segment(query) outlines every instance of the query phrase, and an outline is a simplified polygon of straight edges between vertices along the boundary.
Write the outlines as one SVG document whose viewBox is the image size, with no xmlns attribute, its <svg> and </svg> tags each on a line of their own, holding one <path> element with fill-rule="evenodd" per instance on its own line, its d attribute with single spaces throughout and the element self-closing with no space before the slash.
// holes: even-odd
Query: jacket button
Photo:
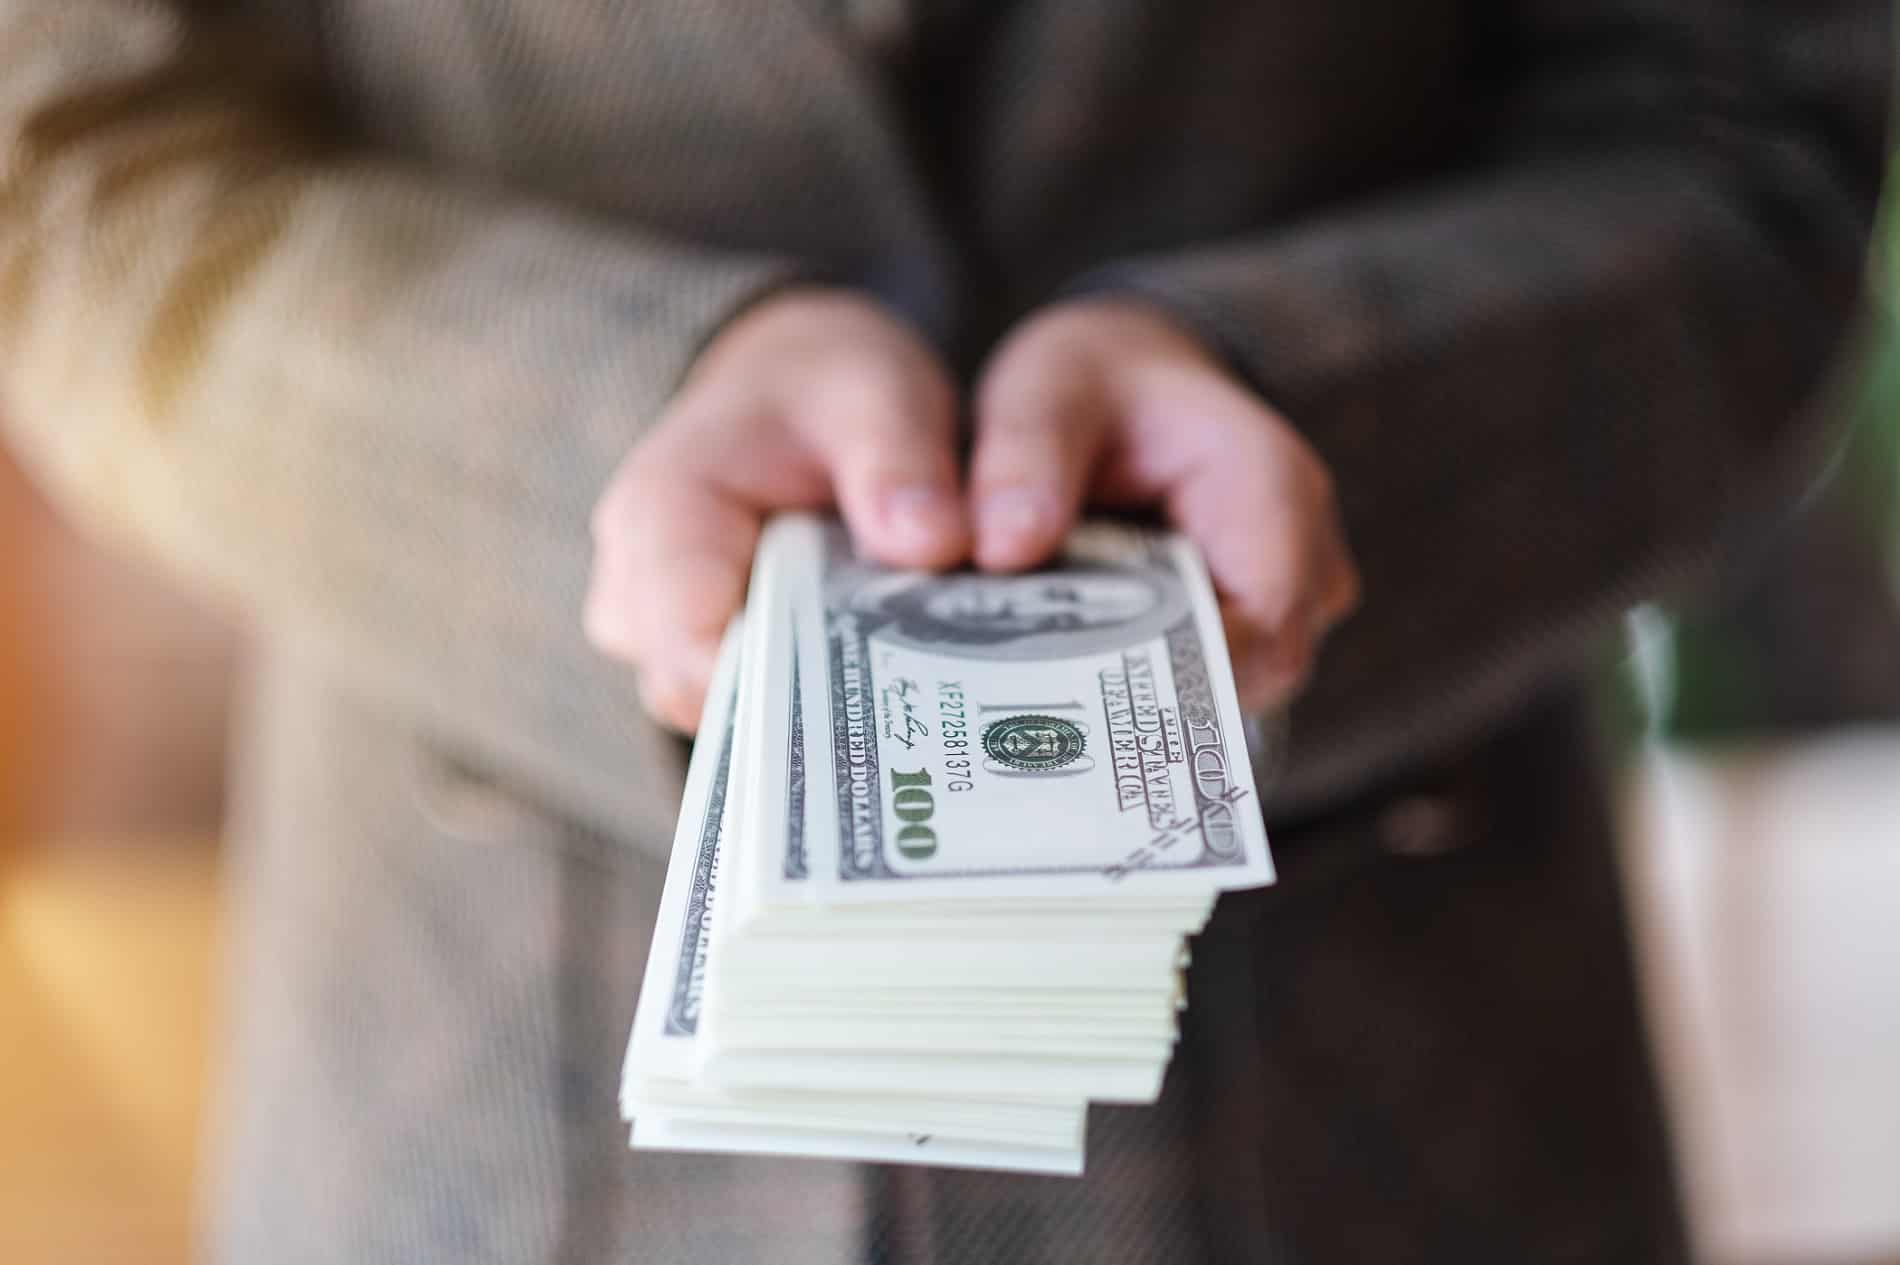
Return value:
<svg viewBox="0 0 1900 1265">
<path fill-rule="evenodd" d="M 1470 842 L 1470 824 L 1460 805 L 1449 795 L 1420 794 L 1403 797 L 1385 809 L 1378 818 L 1377 833 L 1380 848 L 1391 855 L 1418 858 L 1439 856 L 1459 850 Z"/>
</svg>

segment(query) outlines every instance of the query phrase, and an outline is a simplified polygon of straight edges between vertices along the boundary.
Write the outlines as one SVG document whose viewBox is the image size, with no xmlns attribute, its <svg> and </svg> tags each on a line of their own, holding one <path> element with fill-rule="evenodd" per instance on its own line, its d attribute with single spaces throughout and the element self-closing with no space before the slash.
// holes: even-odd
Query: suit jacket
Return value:
<svg viewBox="0 0 1900 1265">
<path fill-rule="evenodd" d="M 1335 473 L 1367 601 L 1327 648 L 1272 776 L 1268 813 L 1283 826 L 1399 811 L 1396 839 L 1420 833 L 1400 790 L 1508 731 L 1627 605 L 1678 583 L 1812 469 L 1814 397 L 1854 305 L 1882 159 L 1888 21 L 1877 0 L 1336 0 L 1329 4 L 898 0 L 481 0 L 6 1 L 0 4 L 0 386 L 18 447 L 72 509 L 210 579 L 252 611 L 268 641 L 238 812 L 256 856 L 232 1165 L 221 1244 L 288 1255 L 275 1227 L 322 1209 L 356 1260 L 575 1255 L 605 1221 L 708 1260 L 730 1259 L 739 1224 L 712 1175 L 770 1171 L 778 1220 L 833 1205 L 837 1227 L 931 1223 L 914 1192 L 813 1166 L 661 1165 L 606 1156 L 575 1029 L 615 1026 L 676 795 L 679 754 L 642 721 L 625 673 L 589 654 L 578 631 L 590 503 L 703 342 L 748 301 L 801 278 L 865 286 L 916 322 L 965 367 L 1018 315 L 1068 293 L 1140 295 L 1188 321 L 1308 436 Z M 1423 1209 L 1489 1202 L 1514 1166 L 1451 1127 L 1454 1181 Z M 1648 1102 L 1635 1040 L 1619 1036 L 1607 1114 L 1640 1122 Z M 1231 1250 L 1307 1253 L 1288 1201 Z M 1034 1260 L 1050 1220 L 1031 1196 L 1013 1192 L 1016 1255 Z M 421 1122 L 496 1112 L 449 1148 Z M 1633 1031 L 1626 986 L 1605 987 L 1602 1025 Z M 1649 1155 L 1655 1136 L 1635 1123 L 1603 1154 Z M 1318 1185 L 1370 1172 L 1356 1143 Z M 951 1230 L 929 1240 L 936 1259 L 982 1237 Z M 1516 833 L 1575 832 L 1552 813 Z M 1093 1177 L 1060 1200 L 1109 1199 Z"/>
</svg>

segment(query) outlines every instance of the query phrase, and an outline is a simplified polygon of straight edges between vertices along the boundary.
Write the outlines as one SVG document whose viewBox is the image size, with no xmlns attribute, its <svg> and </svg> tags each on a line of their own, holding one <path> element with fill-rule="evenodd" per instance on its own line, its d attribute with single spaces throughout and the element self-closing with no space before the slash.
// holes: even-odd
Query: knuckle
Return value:
<svg viewBox="0 0 1900 1265">
<path fill-rule="evenodd" d="M 1298 452 L 1289 448 L 1285 440 L 1270 427 L 1250 426 L 1231 430 L 1220 438 L 1209 459 L 1231 464 L 1240 469 L 1258 472 L 1262 483 L 1275 496 L 1285 498 L 1298 496 L 1305 482 Z"/>
<path fill-rule="evenodd" d="M 623 513 L 631 511 L 643 498 L 644 491 L 653 481 L 659 469 L 667 463 L 669 456 L 658 432 L 653 432 L 635 444 L 617 469 L 599 504 L 610 512 Z"/>
<path fill-rule="evenodd" d="M 743 578 L 722 573 L 709 575 L 706 583 L 689 585 L 676 590 L 677 616 L 682 628 L 696 633 L 703 630 L 721 628 L 736 613 L 743 597 Z"/>
<path fill-rule="evenodd" d="M 639 687 L 643 703 L 651 714 L 667 725 L 682 730 L 690 728 L 694 709 L 690 687 L 681 679 L 662 673 L 650 671 L 642 674 Z"/>
<path fill-rule="evenodd" d="M 1342 600 L 1355 605 L 1363 595 L 1363 575 L 1352 556 L 1342 548 L 1339 553 L 1336 569 Z"/>
<path fill-rule="evenodd" d="M 893 468 L 906 471 L 948 469 L 954 461 L 950 441 L 953 423 L 950 407 L 922 403 L 890 389 L 890 385 L 855 380 L 810 393 L 799 412 L 802 436 L 823 464 L 835 472 L 862 477 L 874 469 Z"/>
<path fill-rule="evenodd" d="M 1315 502 L 1331 500 L 1334 494 L 1332 471 L 1304 435 L 1276 416 L 1268 414 L 1261 424 L 1247 428 L 1252 458 L 1264 462 L 1278 471 L 1280 479 L 1289 489 L 1296 489 Z"/>
<path fill-rule="evenodd" d="M 1337 483 L 1329 467 L 1309 450 L 1306 456 L 1306 479 L 1310 496 L 1314 504 L 1329 513 L 1335 512 L 1339 504 Z"/>
<path fill-rule="evenodd" d="M 999 354 L 979 383 L 977 394 L 977 413 L 979 430 L 995 432 L 1022 426 L 1037 414 L 1035 410 L 1025 405 L 1043 395 L 1055 374 L 1047 358 L 1030 349 L 1009 347 Z"/>
<path fill-rule="evenodd" d="M 1101 424 L 1107 411 L 1111 390 L 1093 364 L 1066 353 L 1019 361 L 1014 371 L 995 380 L 983 413 L 983 428 L 998 433 L 1040 435 L 1087 430 Z"/>
<path fill-rule="evenodd" d="M 628 520 L 633 517 L 642 498 L 640 488 L 648 477 L 647 468 L 652 462 L 650 439 L 636 444 L 616 469 L 594 504 L 590 517 L 590 527 L 596 542 L 603 543 L 620 533 Z"/>
<path fill-rule="evenodd" d="M 844 413 L 861 428 L 885 430 L 894 419 L 892 415 L 910 405 L 919 392 L 906 367 L 889 357 L 852 354 L 837 358 L 822 371 L 819 394 L 825 407 Z"/>
<path fill-rule="evenodd" d="M 1329 604 L 1328 614 L 1334 622 L 1342 620 L 1356 611 L 1363 601 L 1363 585 L 1361 577 L 1356 568 L 1348 563 L 1341 570 L 1336 581 L 1332 600 Z"/>
<path fill-rule="evenodd" d="M 1248 663 L 1237 682 L 1245 703 L 1254 708 L 1276 705 L 1284 702 L 1298 692 L 1308 679 L 1309 665 L 1303 662 L 1288 661 L 1273 650 L 1268 650 Z"/>
<path fill-rule="evenodd" d="M 710 443 L 696 444 L 674 440 L 672 431 L 654 431 L 634 446 L 592 508 L 589 524 L 597 544 L 641 535 L 650 520 L 668 506 L 686 503 L 706 493 L 705 454 L 714 449 Z"/>
<path fill-rule="evenodd" d="M 1290 646 L 1277 645 L 1260 666 L 1260 680 L 1277 691 L 1291 690 L 1306 680 L 1310 674 L 1313 656 L 1310 644 L 1298 644 Z"/>
<path fill-rule="evenodd" d="M 619 470 L 593 506 L 589 521 L 590 531 L 597 546 L 605 547 L 615 541 L 627 528 L 629 520 L 633 518 L 640 499 L 637 489 L 639 474 L 630 461 Z"/>
<path fill-rule="evenodd" d="M 1005 431 L 987 437 L 980 442 L 972 459 L 971 480 L 978 488 L 990 488 L 1005 484 L 1056 480 L 1060 473 L 1064 455 L 1062 449 L 1048 437 L 1022 431 Z"/>
<path fill-rule="evenodd" d="M 637 664 L 643 657 L 643 648 L 634 630 L 607 601 L 597 596 L 590 596 L 583 612 L 583 632 L 588 642 L 595 650 L 612 658 Z"/>
<path fill-rule="evenodd" d="M 1286 623 L 1300 605 L 1301 585 L 1291 573 L 1275 572 L 1260 582 L 1254 593 L 1249 595 L 1251 608 L 1264 625 L 1277 630 Z"/>
<path fill-rule="evenodd" d="M 590 531 L 597 553 L 616 553 L 624 551 L 629 541 L 637 539 L 642 529 L 640 525 L 649 499 L 638 484 L 621 483 L 617 485 L 595 505 L 590 520 Z"/>
<path fill-rule="evenodd" d="M 1278 665 L 1283 675 L 1295 679 L 1302 679 L 1310 672 L 1316 652 L 1316 639 L 1302 623 L 1285 640 L 1284 647 L 1280 655 Z"/>
<path fill-rule="evenodd" d="M 595 503 L 589 515 L 589 533 L 597 549 L 612 537 L 618 517 L 617 510 L 613 497 L 613 487 L 611 486 Z"/>
</svg>

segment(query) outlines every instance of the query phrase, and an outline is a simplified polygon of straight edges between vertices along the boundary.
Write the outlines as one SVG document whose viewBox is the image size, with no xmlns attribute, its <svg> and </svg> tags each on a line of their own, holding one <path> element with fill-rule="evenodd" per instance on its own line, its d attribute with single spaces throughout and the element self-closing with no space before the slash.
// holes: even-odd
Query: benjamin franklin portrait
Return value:
<svg viewBox="0 0 1900 1265">
<path fill-rule="evenodd" d="M 938 648 L 969 657 L 997 659 L 1035 659 L 1107 649 L 1156 636 L 1188 614 L 1187 596 L 1176 575 L 1153 565 L 1120 566 L 1067 560 L 1060 569 L 1017 575 L 997 575 L 967 572 L 931 578 L 848 568 L 838 579 L 848 588 L 845 603 L 864 620 L 866 633 L 926 650 Z"/>
</svg>

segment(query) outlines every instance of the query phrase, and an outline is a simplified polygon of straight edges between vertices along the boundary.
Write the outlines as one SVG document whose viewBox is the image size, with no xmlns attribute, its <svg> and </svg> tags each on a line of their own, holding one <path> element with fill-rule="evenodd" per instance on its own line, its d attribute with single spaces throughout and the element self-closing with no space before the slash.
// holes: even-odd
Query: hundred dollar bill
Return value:
<svg viewBox="0 0 1900 1265">
<path fill-rule="evenodd" d="M 909 1095 L 810 1092 L 734 1094 L 695 1080 L 696 1052 L 707 1030 L 721 868 L 745 842 L 731 837 L 733 810 L 751 775 L 740 764 L 748 738 L 740 724 L 741 680 L 756 682 L 760 674 L 742 670 L 745 642 L 735 625 L 721 648 L 684 789 L 683 803 L 623 1071 L 621 1105 L 624 1118 L 655 1123 L 635 1133 L 636 1145 L 697 1150 L 691 1130 L 707 1125 L 709 1149 L 730 1149 L 732 1129 L 764 1129 L 780 1151 L 836 1156 L 840 1138 L 876 1135 L 875 1155 L 910 1162 L 977 1162 L 972 1146 L 1001 1143 L 1004 1161 L 1025 1147 L 1043 1171 L 1071 1171 L 1078 1161 L 1085 1105 L 1077 1092 L 1001 1103 L 932 1093 Z M 788 1020 L 786 1040 L 794 1045 L 810 1021 Z M 766 1045 L 778 1044 L 769 1021 L 757 1025 Z"/>
<path fill-rule="evenodd" d="M 881 929 L 906 947 L 914 970 L 932 951 L 919 942 L 933 935 L 965 943 L 975 917 L 991 936 L 1014 932 L 1040 939 L 1075 935 L 1079 919 L 1104 913 L 1100 891 L 1038 903 L 1019 899 L 1009 905 L 974 905 L 967 900 L 911 902 L 888 914 L 865 904 L 844 911 L 827 905 L 813 877 L 810 849 L 816 814 L 829 823 L 825 799 L 812 800 L 804 729 L 806 709 L 798 650 L 799 610 L 819 595 L 799 586 L 796 568 L 783 566 L 785 529 L 776 527 L 768 534 L 752 581 L 739 695 L 744 713 L 744 740 L 733 758 L 743 787 L 734 828 L 747 845 L 734 868 L 729 926 L 745 926 L 755 932 L 776 929 L 819 940 L 846 939 L 858 944 Z M 1113 913 L 1118 937 L 1131 945 L 1145 933 L 1166 940 L 1177 938 L 1182 925 L 1199 925 L 1211 905 L 1211 892 L 1126 892 Z M 853 987 L 866 984 L 860 971 Z"/>
<path fill-rule="evenodd" d="M 882 1096 L 897 1100 L 931 1095 L 977 1099 L 1016 1098 L 1051 1102 L 1066 1094 L 1096 1102 L 1146 1104 L 1158 1097 L 1171 1048 L 1159 1042 L 1143 1052 L 1119 1058 L 1109 1051 L 1094 1057 L 1071 1054 L 938 1052 L 934 1054 L 891 1050 L 714 1049 L 704 1058 L 698 1075 L 702 1083 L 733 1091 L 800 1091 L 825 1094 Z"/>
<path fill-rule="evenodd" d="M 773 551 L 764 549 L 755 566 L 748 598 L 747 676 L 742 685 L 742 705 L 746 708 L 747 742 L 741 762 L 757 785 L 757 795 L 747 799 L 735 821 L 746 842 L 742 865 L 733 877 L 734 906 L 729 926 L 752 925 L 771 917 L 800 919 L 823 926 L 827 917 L 815 907 L 808 858 L 810 806 L 795 635 L 795 603 L 803 598 L 792 585 L 793 576 L 771 563 Z"/>
<path fill-rule="evenodd" d="M 1270 884 L 1273 870 L 1214 592 L 1194 547 L 1174 534 L 1105 523 L 1079 528 L 1055 567 L 1024 575 L 897 572 L 860 559 L 839 523 L 801 516 L 774 525 L 769 563 L 800 598 L 794 616 L 808 824 L 801 854 L 819 905 L 955 901 L 973 897 L 1094 902 L 1170 897 Z"/>
<path fill-rule="evenodd" d="M 1079 1128 L 1074 1139 L 1064 1144 L 1035 1147 L 997 1144 L 923 1132 L 781 1130 L 764 1127 L 694 1122 L 658 1117 L 637 1121 L 633 1133 L 633 1145 L 646 1149 L 807 1156 L 881 1163 L 925 1163 L 935 1166 L 1076 1176 L 1083 1172 L 1084 1152 Z"/>
<path fill-rule="evenodd" d="M 693 1044 L 701 1024 L 712 942 L 714 897 L 728 814 L 736 736 L 741 633 L 737 622 L 724 638 L 702 717 L 699 739 L 689 764 L 679 819 L 638 1003 L 623 1078 L 623 1111 L 631 1116 L 637 1091 L 643 1080 L 686 1080 L 693 1069 Z"/>
<path fill-rule="evenodd" d="M 861 946 L 881 930 L 903 944 L 914 967 L 930 952 L 919 942 L 933 937 L 966 942 L 975 919 L 989 936 L 1016 935 L 1047 939 L 1091 934 L 1086 922 L 1109 916 L 1103 891 L 1054 892 L 1038 901 L 1032 891 L 1018 890 L 1009 903 L 974 903 L 967 899 L 905 901 L 901 910 L 875 904 L 833 905 L 814 877 L 811 833 L 835 820 L 828 796 L 834 784 L 820 760 L 826 793 L 813 797 L 811 764 L 806 749 L 806 679 L 799 654 L 800 611 L 820 596 L 801 584 L 801 568 L 785 563 L 797 551 L 801 528 L 795 523 L 774 524 L 762 544 L 747 607 L 746 666 L 740 685 L 746 740 L 734 763 L 748 772 L 740 781 L 759 792 L 743 798 L 735 828 L 749 843 L 733 875 L 733 895 L 725 924 L 757 935 L 790 934 L 803 938 L 848 940 Z M 1118 938 L 1131 942 L 1146 933 L 1172 937 L 1205 921 L 1216 891 L 1199 887 L 1133 890 L 1125 886 L 1113 895 L 1113 918 Z M 830 972 L 805 981 L 815 987 Z"/>
</svg>

